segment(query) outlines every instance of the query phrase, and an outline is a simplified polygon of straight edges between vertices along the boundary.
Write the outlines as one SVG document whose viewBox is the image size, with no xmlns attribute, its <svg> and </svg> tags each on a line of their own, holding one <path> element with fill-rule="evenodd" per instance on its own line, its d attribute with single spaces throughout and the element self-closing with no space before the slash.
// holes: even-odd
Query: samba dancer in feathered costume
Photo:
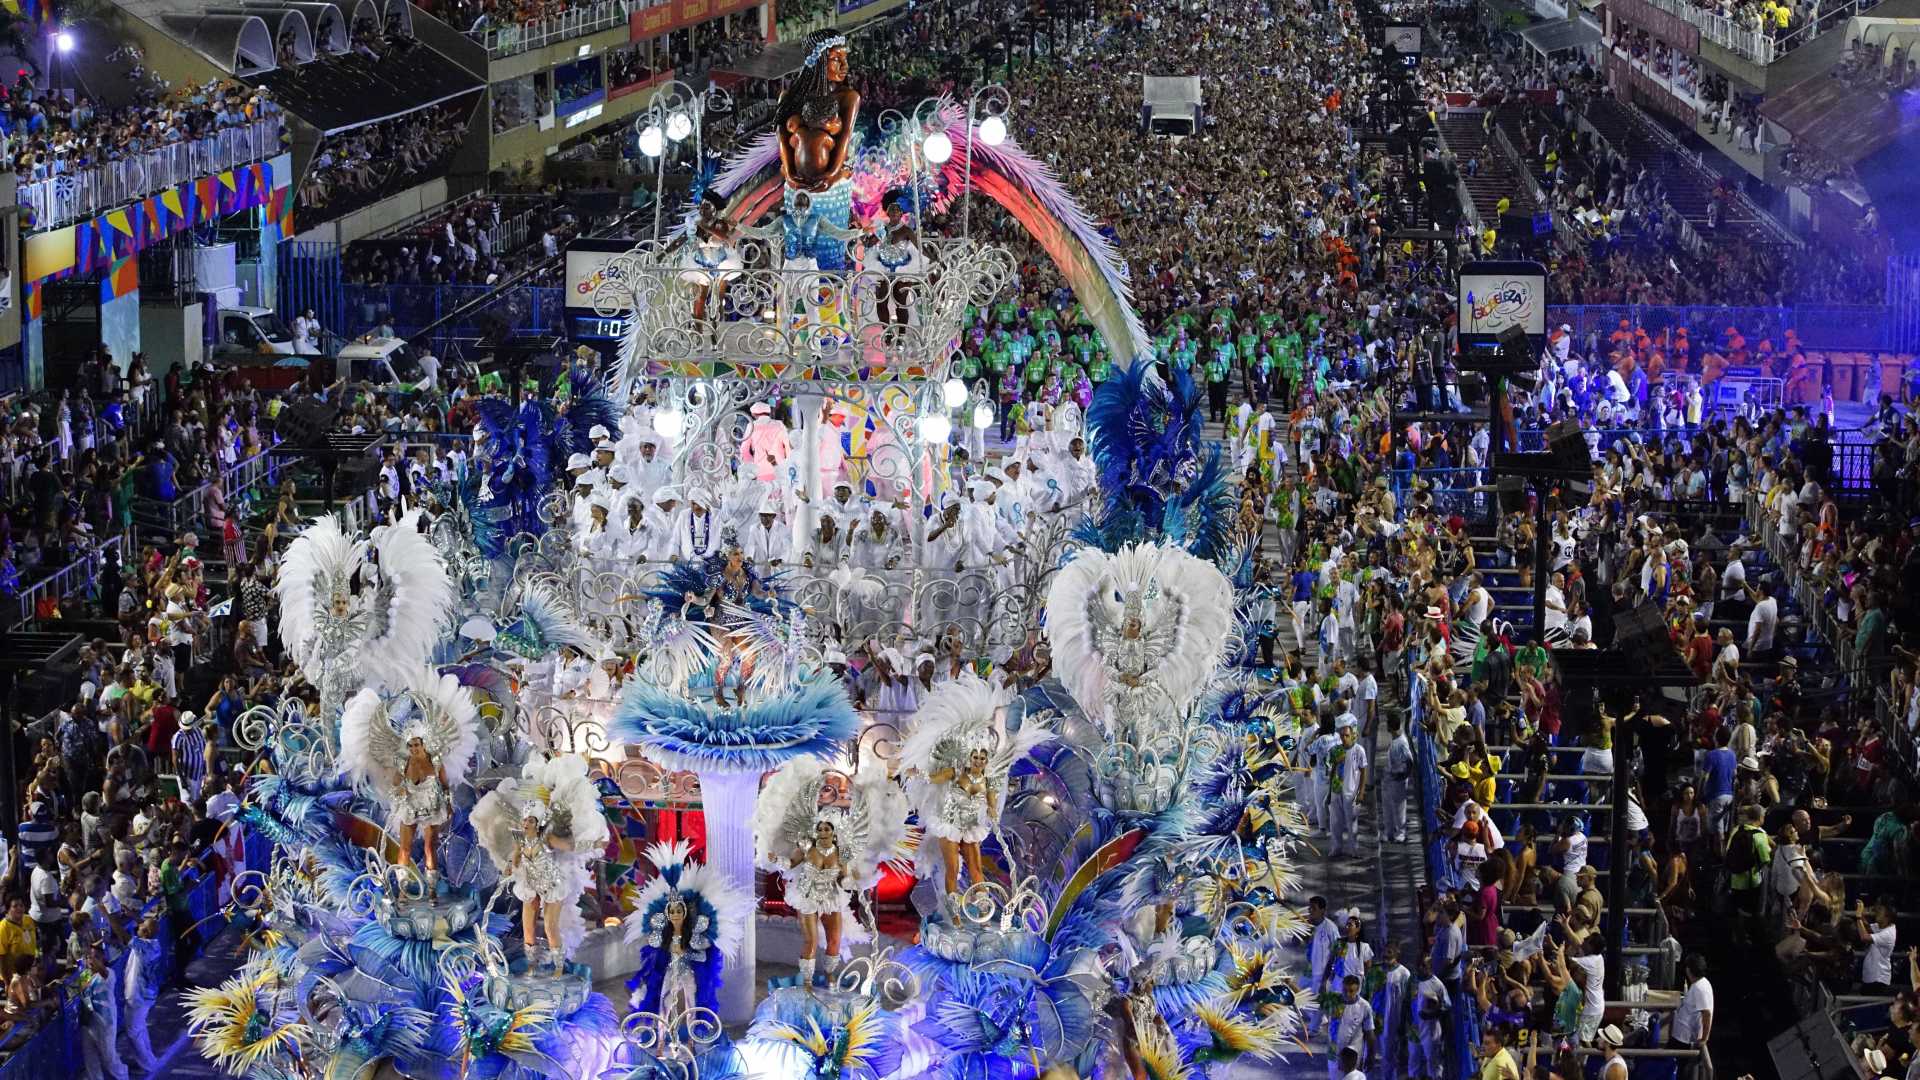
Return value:
<svg viewBox="0 0 1920 1080">
<path fill-rule="evenodd" d="M 589 865 L 604 852 L 610 833 L 585 759 L 577 755 L 564 755 L 545 761 L 528 762 L 520 779 L 508 779 L 479 799 L 470 817 L 482 847 L 511 883 L 515 897 L 522 902 L 522 940 L 532 964 L 538 928 L 544 926 L 549 959 L 560 970 L 587 930 L 576 903 L 591 884 Z"/>
<path fill-rule="evenodd" d="M 825 765 L 813 758 L 799 758 L 787 763 L 769 780 L 761 794 L 755 819 L 756 858 L 763 868 L 780 872 L 787 883 L 786 902 L 800 915 L 805 938 L 799 963 L 802 986 L 810 986 L 815 967 L 815 954 L 824 928 L 828 956 L 825 972 L 830 978 L 839 966 L 843 918 L 854 893 L 866 891 L 878 883 L 881 864 L 892 858 L 906 834 L 907 803 L 903 792 L 883 773 L 872 773 L 853 782 L 849 808 L 820 805 L 827 781 Z"/>
<path fill-rule="evenodd" d="M 625 941 L 640 944 L 639 965 L 630 983 L 633 1009 L 666 1017 L 687 1016 L 698 1010 L 717 1010 L 721 968 L 740 948 L 746 920 L 752 916 L 753 899 L 706 865 L 690 861 L 691 844 L 685 841 L 652 845 L 643 852 L 657 874 L 639 895 L 625 923 Z"/>
<path fill-rule="evenodd" d="M 453 590 L 439 555 L 418 530 L 419 511 L 411 511 L 393 525 L 374 528 L 365 542 L 348 538 L 333 515 L 320 516 L 292 541 L 279 569 L 276 588 L 281 603 L 281 637 L 308 680 L 321 690 L 323 717 L 330 717 L 357 685 L 404 685 L 429 655 L 454 604 Z"/>
<path fill-rule="evenodd" d="M 785 686 L 794 676 L 792 651 L 802 627 L 801 609 L 776 591 L 775 580 L 755 573 L 738 545 L 729 540 L 718 554 L 702 559 L 675 562 L 663 575 L 662 584 L 648 595 L 662 604 L 661 659 L 670 665 L 667 671 L 655 670 L 679 687 L 711 664 L 715 704 L 726 707 L 729 676 L 735 677 L 734 705 L 745 705 L 749 687 L 759 691 Z"/>
<path fill-rule="evenodd" d="M 1029 717 L 1018 731 L 1010 734 L 1003 729 L 1003 710 L 1011 695 L 966 672 L 959 678 L 936 686 L 914 715 L 911 733 L 902 746 L 897 763 L 908 774 L 907 793 L 925 831 L 937 840 L 944 865 L 944 889 L 947 897 L 958 895 L 958 868 L 964 860 L 970 882 L 984 882 L 981 843 L 996 829 L 1012 766 L 1053 735 L 1038 717 Z M 924 845 L 917 863 L 925 877 L 931 863 Z"/>
<path fill-rule="evenodd" d="M 1185 725 L 1189 711 L 1217 667 L 1233 622 L 1232 591 L 1226 579 L 1215 566 L 1180 550 L 1156 545 L 1134 545 L 1112 555 L 1085 548 L 1055 574 L 1047 595 L 1047 633 L 1052 645 L 1054 668 L 1083 710 L 1098 719 L 1113 738 L 1140 748 Z"/>
<path fill-rule="evenodd" d="M 424 860 L 429 877 L 438 873 L 435 850 L 438 831 L 452 818 L 452 791 L 464 782 L 479 740 L 478 712 L 470 694 L 453 675 L 438 676 L 429 668 L 417 668 L 398 693 L 385 694 L 368 687 L 356 694 L 342 711 L 340 760 L 345 774 L 352 783 L 368 785 L 387 812 L 389 825 L 397 828 L 400 866 L 409 865 L 416 832 L 424 835 Z"/>
</svg>

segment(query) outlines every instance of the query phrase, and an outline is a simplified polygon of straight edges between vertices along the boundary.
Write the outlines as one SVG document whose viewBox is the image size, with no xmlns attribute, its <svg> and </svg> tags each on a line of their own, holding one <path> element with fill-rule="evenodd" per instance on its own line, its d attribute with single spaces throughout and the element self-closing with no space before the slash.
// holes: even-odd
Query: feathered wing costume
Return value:
<svg viewBox="0 0 1920 1080">
<path fill-rule="evenodd" d="M 439 825 L 451 816 L 451 791 L 464 783 L 479 740 L 478 710 L 469 691 L 452 675 L 439 676 L 430 668 L 415 668 L 398 693 L 383 693 L 370 687 L 357 692 L 342 711 L 340 764 L 349 783 L 369 786 L 388 811 L 391 823 Z M 416 784 L 406 779 L 410 741 L 420 739 L 439 771 L 445 774 L 446 786 L 441 787 L 437 776 Z"/>
<path fill-rule="evenodd" d="M 477 518 L 474 532 L 483 552 L 494 557 L 504 552 L 505 541 L 521 533 L 537 536 L 546 531 L 538 510 L 567 458 L 593 450 L 592 427 L 601 426 L 618 435 L 622 410 L 598 387 L 581 388 L 563 409 L 543 398 L 529 397 L 517 403 L 491 396 L 476 400 L 477 425 L 482 436 L 476 469 L 480 482 L 468 509 Z"/>
<path fill-rule="evenodd" d="M 405 513 L 396 524 L 374 528 L 366 542 L 348 538 L 333 515 L 319 517 L 290 544 L 275 586 L 280 597 L 282 637 L 307 678 L 323 691 L 323 698 L 340 697 L 355 684 L 405 686 L 428 658 L 455 603 L 452 585 L 438 551 L 419 531 L 419 510 Z"/>
<path fill-rule="evenodd" d="M 591 652 L 598 644 L 592 634 L 575 616 L 567 604 L 548 584 L 530 580 L 519 589 L 511 618 L 501 627 L 481 615 L 468 619 L 460 628 L 463 636 L 489 644 L 497 651 L 515 659 L 537 661 L 551 656 L 564 646 Z"/>
<path fill-rule="evenodd" d="M 1110 552 L 1158 536 L 1201 557 L 1216 560 L 1229 556 L 1234 545 L 1235 496 L 1228 484 L 1227 465 L 1218 446 L 1203 446 L 1204 415 L 1201 388 L 1184 371 L 1174 370 L 1171 381 L 1162 380 L 1152 364 L 1138 363 L 1100 384 L 1086 413 L 1090 453 L 1096 472 L 1100 503 L 1078 531 L 1080 539 Z"/>
<path fill-rule="evenodd" d="M 780 768 L 762 789 L 754 820 L 756 859 L 762 868 L 780 872 L 787 881 L 787 903 L 801 914 L 832 915 L 844 911 L 853 893 L 873 888 L 879 881 L 881 865 L 895 857 L 906 835 L 907 802 L 904 793 L 881 771 L 854 780 L 849 807 L 821 806 L 820 799 L 826 787 L 826 766 L 815 758 L 795 758 Z M 833 824 L 841 869 L 829 874 L 806 859 L 814 847 L 815 826 L 823 821 Z"/>
<path fill-rule="evenodd" d="M 800 608 L 780 592 L 778 575 L 763 576 L 743 561 L 734 575 L 728 574 L 729 553 L 673 562 L 662 574 L 661 585 L 648 591 L 648 599 L 659 602 L 662 616 L 653 643 L 654 673 L 678 688 L 706 669 L 723 676 L 722 665 L 739 667 L 746 682 L 758 693 L 775 692 L 792 676 L 796 638 L 801 624 Z"/>
<path fill-rule="evenodd" d="M 1083 711 L 1102 720 L 1112 737 L 1143 746 L 1171 720 L 1183 717 L 1205 687 L 1225 648 L 1233 618 L 1232 589 L 1226 577 L 1213 565 L 1178 549 L 1148 544 L 1127 547 L 1112 555 L 1085 548 L 1055 574 L 1047 596 L 1047 631 L 1053 650 L 1054 668 Z"/>
<path fill-rule="evenodd" d="M 1004 730 L 1002 709 L 1012 696 L 968 672 L 957 679 L 935 686 L 913 716 L 910 734 L 901 747 L 898 763 L 902 771 L 914 774 L 907 782 L 907 798 L 928 835 L 958 843 L 978 844 L 998 827 L 994 810 L 1003 807 L 1009 775 L 1014 765 L 1038 746 L 1053 738 L 1053 732 L 1037 717 L 1029 717 L 1020 729 L 1010 734 Z M 984 769 L 985 791 L 969 792 L 954 782 L 935 784 L 928 778 L 949 769 L 956 779 L 969 771 L 975 750 L 988 754 Z M 922 845 L 915 863 L 922 877 L 932 873 L 931 845 Z"/>
<path fill-rule="evenodd" d="M 515 897 L 523 902 L 536 900 L 559 908 L 560 951 L 569 956 L 584 937 L 587 928 L 576 901 L 592 886 L 591 863 L 603 855 L 610 836 L 597 788 L 589 776 L 586 758 L 570 754 L 526 763 L 519 779 L 508 779 L 479 799 L 469 819 L 479 840 L 498 870 L 509 876 Z M 568 847 L 557 851 L 548 842 L 549 836 L 566 839 Z M 529 836 L 523 825 L 529 817 L 538 823 L 538 834 Z"/>
<path fill-rule="evenodd" d="M 632 1008 L 644 1013 L 660 1013 L 679 1004 L 716 1011 L 722 967 L 737 955 L 743 941 L 746 921 L 753 913 L 753 898 L 706 864 L 690 861 L 691 845 L 685 841 L 651 845 L 644 853 L 657 874 L 640 893 L 624 924 L 626 943 L 639 945 L 639 965 L 630 983 Z M 670 913 L 676 903 L 683 913 L 678 944 L 673 940 Z"/>
</svg>

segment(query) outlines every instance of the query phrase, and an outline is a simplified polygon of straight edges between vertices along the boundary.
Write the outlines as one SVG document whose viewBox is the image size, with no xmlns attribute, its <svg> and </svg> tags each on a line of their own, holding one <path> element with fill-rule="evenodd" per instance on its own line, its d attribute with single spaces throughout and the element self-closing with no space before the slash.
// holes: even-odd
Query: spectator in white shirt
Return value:
<svg viewBox="0 0 1920 1080">
<path fill-rule="evenodd" d="M 1893 910 L 1885 903 L 1875 904 L 1870 924 L 1863 901 L 1856 900 L 1854 912 L 1861 941 L 1867 946 L 1861 962 L 1862 993 L 1891 993 L 1892 963 L 1897 933 Z"/>
<path fill-rule="evenodd" d="M 1770 658 L 1773 649 L 1778 620 L 1778 604 L 1771 594 L 1771 587 L 1764 581 L 1747 590 L 1755 602 L 1749 617 L 1746 642 L 1748 655 L 1758 662 Z"/>
<path fill-rule="evenodd" d="M 1712 985 L 1706 977 L 1707 965 L 1704 956 L 1695 952 L 1687 957 L 1684 964 L 1687 986 L 1669 1031 L 1671 1044 L 1677 1048 L 1690 1049 L 1704 1046 L 1710 1038 L 1714 1012 L 1714 998 Z"/>
</svg>

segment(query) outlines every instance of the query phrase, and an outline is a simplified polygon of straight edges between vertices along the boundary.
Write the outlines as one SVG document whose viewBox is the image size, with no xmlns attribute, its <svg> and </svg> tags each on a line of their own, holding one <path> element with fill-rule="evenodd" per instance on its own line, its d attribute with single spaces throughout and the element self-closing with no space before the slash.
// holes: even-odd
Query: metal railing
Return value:
<svg viewBox="0 0 1920 1080">
<path fill-rule="evenodd" d="M 41 230 L 60 227 L 192 180 L 272 157 L 282 150 L 282 124 L 276 115 L 217 132 L 207 137 L 164 146 L 86 168 L 24 183 L 19 188 L 19 204 L 31 210 L 31 229 Z"/>
<path fill-rule="evenodd" d="M 1880 0 L 1846 0 L 1830 9 L 1823 9 L 1816 20 L 1802 23 L 1782 33 L 1776 33 L 1740 18 L 1719 15 L 1682 0 L 1647 0 L 1652 6 L 1682 19 L 1699 29 L 1703 39 L 1728 50 L 1755 64 L 1763 66 L 1773 63 L 1852 16 L 1877 5 Z"/>
<path fill-rule="evenodd" d="M 124 564 L 123 537 L 116 535 L 108 538 L 83 557 L 22 590 L 17 599 L 18 617 L 11 629 L 18 630 L 33 622 L 40 598 L 50 595 L 58 599 L 77 591 L 90 590 L 96 586 L 108 551 L 118 552 Z"/>
<path fill-rule="evenodd" d="M 378 323 L 380 312 L 385 311 L 397 335 L 407 339 L 433 325 L 439 338 L 479 335 L 495 319 L 503 321 L 509 329 L 522 333 L 565 332 L 566 322 L 563 289 L 555 286 L 513 286 L 505 289 L 484 285 L 413 286 L 409 285 L 343 285 L 342 292 L 349 325 L 356 333 Z M 487 297 L 492 301 L 443 326 L 436 326 L 446 316 Z"/>
<path fill-rule="evenodd" d="M 276 481 L 280 472 L 295 461 L 270 449 L 222 470 L 221 478 L 230 516 L 238 511 L 237 502 L 263 484 L 270 486 Z M 166 502 L 145 498 L 136 499 L 136 505 L 145 511 L 148 522 L 164 528 L 171 534 L 176 534 L 204 520 L 206 496 L 212 485 L 209 481 Z"/>
<path fill-rule="evenodd" d="M 626 24 L 631 10 L 651 6 L 647 4 L 631 4 L 624 0 L 602 0 L 598 3 L 528 22 L 508 26 L 486 27 L 469 33 L 487 49 L 489 57 L 498 59 Z"/>
</svg>

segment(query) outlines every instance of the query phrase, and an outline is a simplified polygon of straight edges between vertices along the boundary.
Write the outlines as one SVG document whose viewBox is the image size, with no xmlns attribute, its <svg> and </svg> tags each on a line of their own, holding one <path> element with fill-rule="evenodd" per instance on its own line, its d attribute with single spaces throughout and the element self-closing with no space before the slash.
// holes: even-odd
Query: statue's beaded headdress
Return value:
<svg viewBox="0 0 1920 1080">
<path fill-rule="evenodd" d="M 847 46 L 849 40 L 843 35 L 836 35 L 825 39 L 816 44 L 808 54 L 803 64 L 804 68 L 811 68 L 823 57 L 828 53 L 837 48 L 843 48 Z"/>
</svg>

